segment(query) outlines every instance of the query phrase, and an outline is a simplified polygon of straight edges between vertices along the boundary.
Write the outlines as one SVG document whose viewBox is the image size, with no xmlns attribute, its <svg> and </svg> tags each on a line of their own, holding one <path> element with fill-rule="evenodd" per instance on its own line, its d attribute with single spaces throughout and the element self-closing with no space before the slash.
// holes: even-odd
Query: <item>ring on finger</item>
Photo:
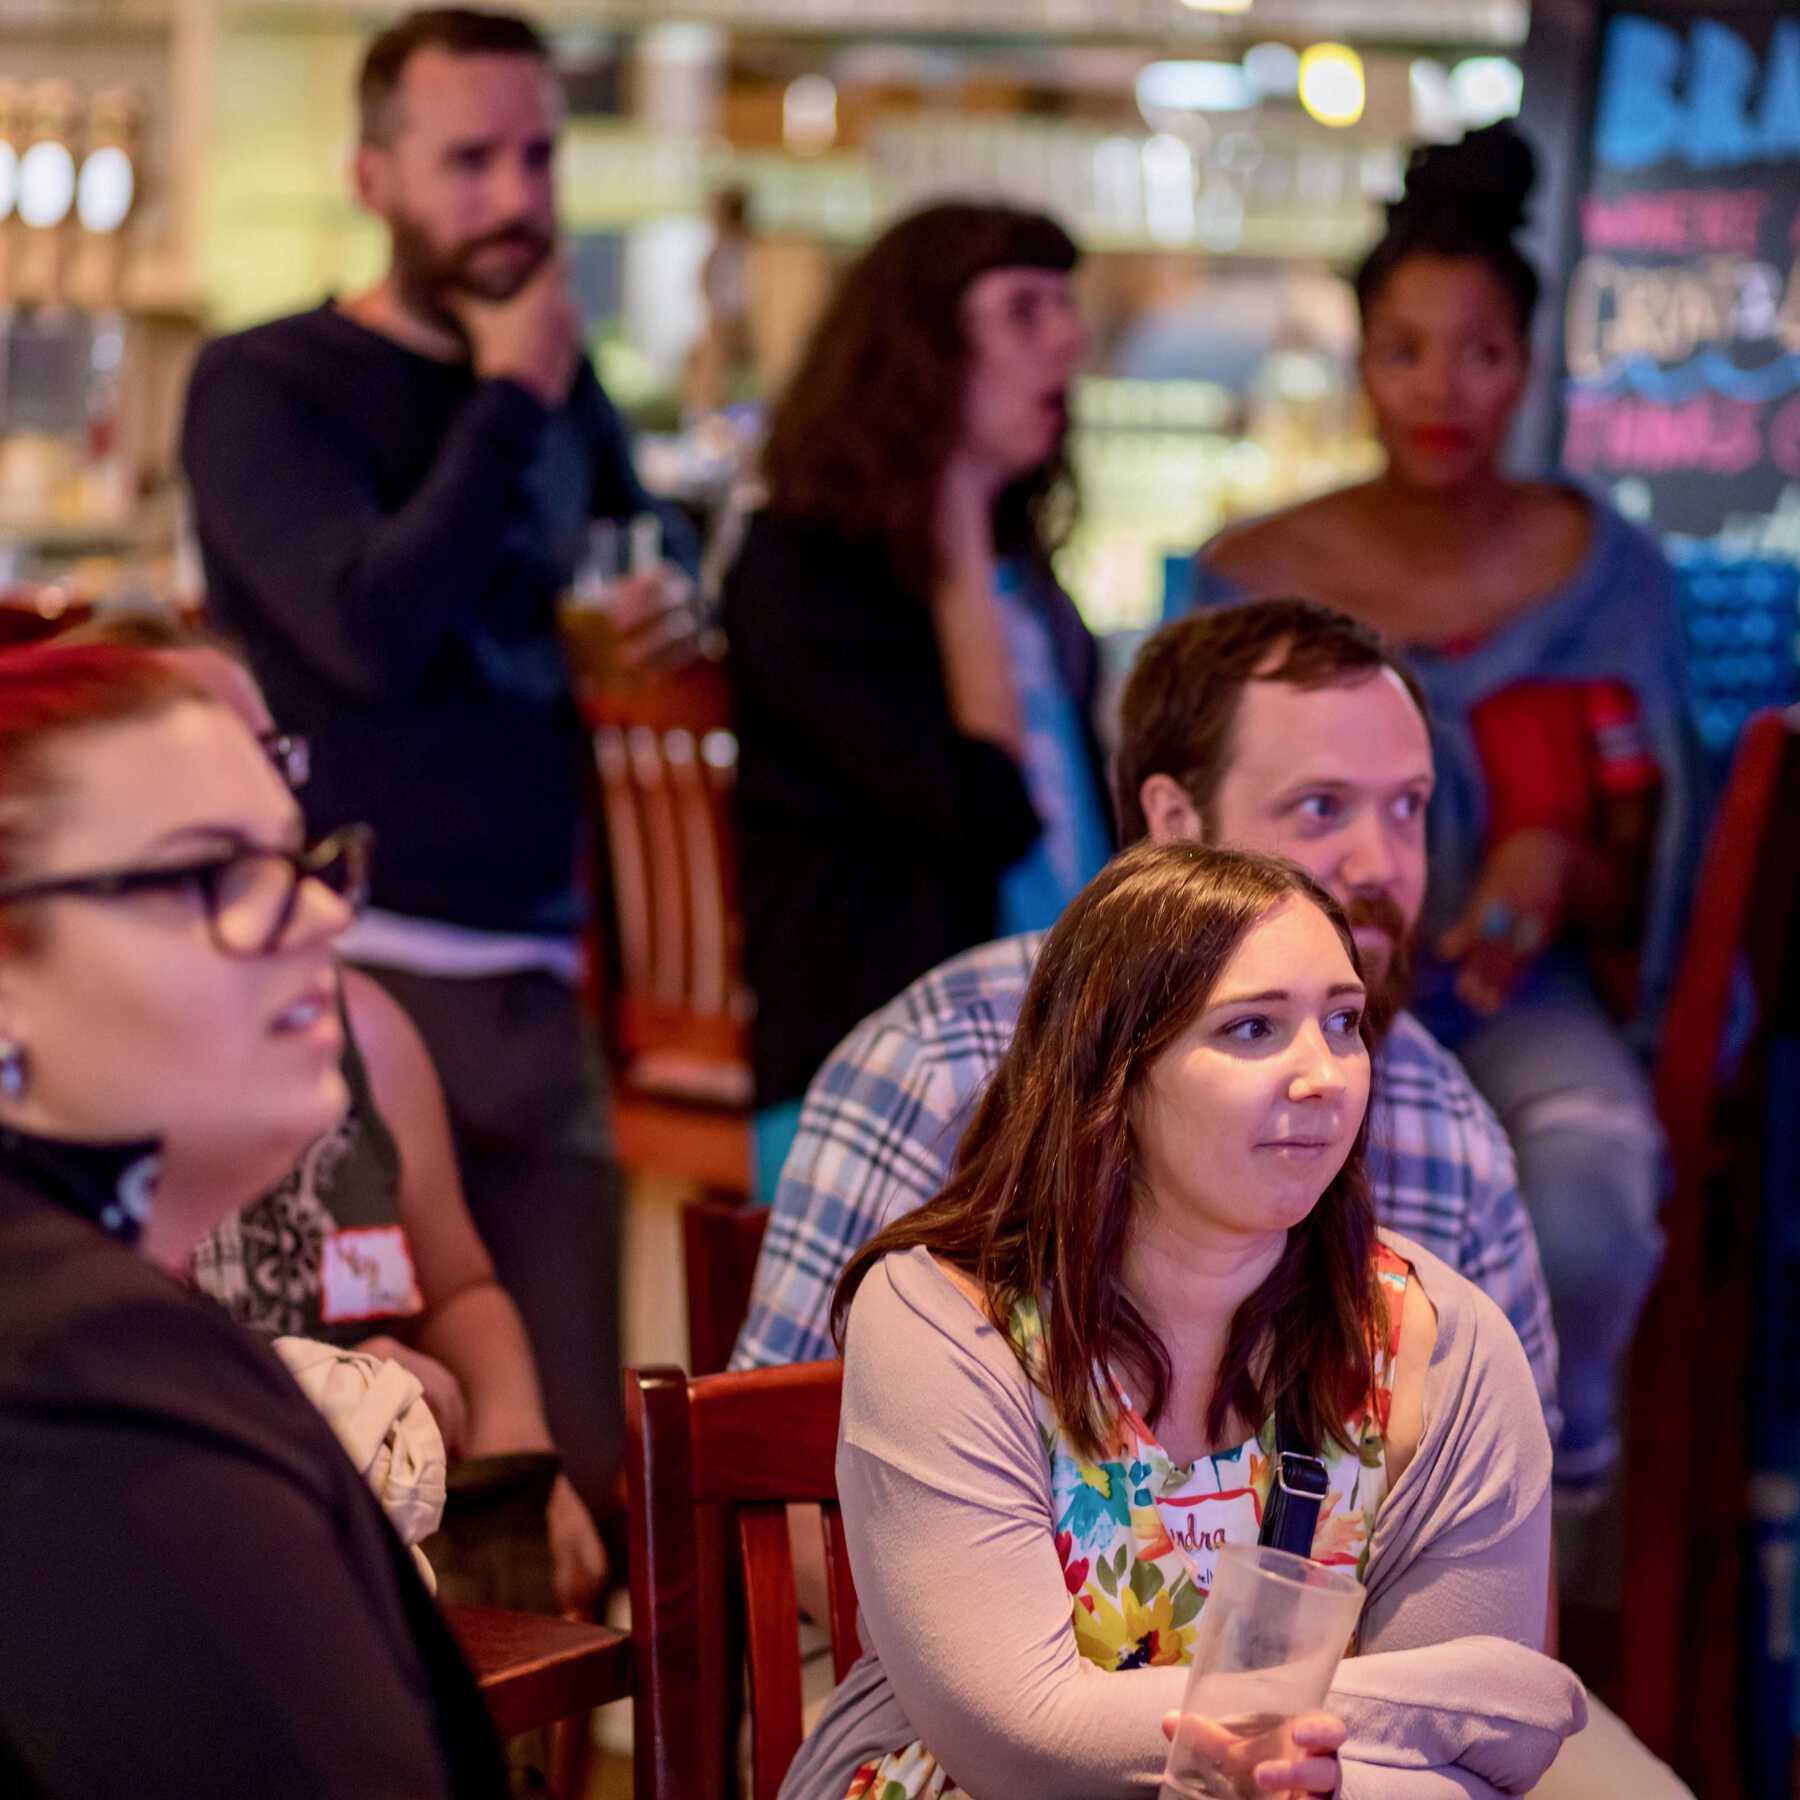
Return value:
<svg viewBox="0 0 1800 1800">
<path fill-rule="evenodd" d="M 1513 928 L 1510 937 L 1510 945 L 1519 956 L 1531 956 L 1543 948 L 1547 935 L 1545 924 L 1539 915 L 1527 914 L 1519 918 Z"/>
</svg>

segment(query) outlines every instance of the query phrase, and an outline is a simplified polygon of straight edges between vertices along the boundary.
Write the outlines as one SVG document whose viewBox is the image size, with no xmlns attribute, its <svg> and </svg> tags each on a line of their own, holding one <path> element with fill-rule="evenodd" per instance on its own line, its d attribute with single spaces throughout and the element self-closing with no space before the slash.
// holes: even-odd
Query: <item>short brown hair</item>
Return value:
<svg viewBox="0 0 1800 1800">
<path fill-rule="evenodd" d="M 1256 678 L 1311 689 L 1385 669 L 1397 675 L 1423 716 L 1428 716 L 1424 694 L 1395 646 L 1377 632 L 1337 610 L 1300 598 L 1277 598 L 1200 611 L 1165 626 L 1138 652 L 1121 701 L 1121 739 L 1115 765 L 1115 797 L 1121 842 L 1130 843 L 1149 834 L 1139 794 L 1151 774 L 1167 774 L 1187 792 L 1211 832 L 1210 810 L 1231 758 L 1233 732 L 1244 685 Z"/>
<path fill-rule="evenodd" d="M 450 7 L 419 10 L 406 15 L 372 41 L 361 65 L 357 89 L 361 136 L 363 143 L 385 143 L 394 128 L 394 105 L 407 63 L 422 49 L 438 48 L 453 56 L 522 55 L 550 63 L 549 46 L 526 18 L 514 13 Z"/>
<path fill-rule="evenodd" d="M 1017 1303 L 1046 1296 L 1041 1374 L 1020 1358 L 1082 1454 L 1101 1459 L 1119 1423 L 1118 1399 L 1102 1370 L 1124 1377 L 1154 1427 L 1171 1391 L 1170 1355 L 1123 1289 L 1122 1269 L 1139 1190 L 1133 1104 L 1152 1065 L 1203 1008 L 1243 938 L 1272 908 L 1293 897 L 1317 907 L 1335 929 L 1354 968 L 1358 956 L 1341 908 L 1303 869 L 1283 859 L 1183 843 L 1141 844 L 1119 854 L 1067 907 L 1037 957 L 1012 1041 L 960 1142 L 951 1178 L 937 1198 L 885 1228 L 849 1261 L 833 1297 L 832 1324 L 841 1344 L 854 1292 L 884 1255 L 921 1246 L 981 1284 L 992 1321 L 1005 1332 Z M 1347 1159 L 1306 1218 L 1290 1229 L 1280 1262 L 1233 1316 L 1207 1412 L 1207 1434 L 1217 1444 L 1233 1412 L 1258 1426 L 1280 1408 L 1314 1444 L 1337 1439 L 1370 1386 L 1377 1329 L 1386 1317 L 1373 1272 L 1376 1220 L 1365 1166 L 1366 1116 Z"/>
</svg>

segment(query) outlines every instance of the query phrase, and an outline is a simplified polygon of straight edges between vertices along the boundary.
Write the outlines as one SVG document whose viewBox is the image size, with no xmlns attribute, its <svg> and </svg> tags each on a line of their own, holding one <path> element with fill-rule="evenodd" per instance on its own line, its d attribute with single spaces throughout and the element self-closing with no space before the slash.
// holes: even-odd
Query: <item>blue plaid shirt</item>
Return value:
<svg viewBox="0 0 1800 1800">
<path fill-rule="evenodd" d="M 994 1071 L 1010 1041 L 1042 935 L 1027 934 L 980 946 L 937 967 L 860 1025 L 838 1048 L 812 1081 L 772 1205 L 749 1312 L 730 1365 L 742 1369 L 833 1357 L 828 1315 L 833 1287 L 849 1256 L 886 1223 L 932 1198 L 947 1180 L 958 1139 L 983 1082 Z M 1382 1223 L 1425 1246 L 1487 1293 L 1512 1322 L 1528 1355 L 1553 1439 L 1561 1421 L 1555 1399 L 1557 1353 L 1547 1291 L 1531 1226 L 1518 1192 L 1512 1149 L 1498 1121 L 1457 1062 L 1410 1014 L 1400 1014 L 1375 1060 L 1369 1159 L 1376 1205 Z"/>
</svg>

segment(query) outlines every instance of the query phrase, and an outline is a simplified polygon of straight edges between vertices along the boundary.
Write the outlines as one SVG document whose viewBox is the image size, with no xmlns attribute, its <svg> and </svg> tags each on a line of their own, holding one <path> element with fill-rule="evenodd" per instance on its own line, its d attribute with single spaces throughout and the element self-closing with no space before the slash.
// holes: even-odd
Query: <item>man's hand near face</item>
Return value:
<svg viewBox="0 0 1800 1800">
<path fill-rule="evenodd" d="M 488 300 L 463 290 L 446 293 L 444 303 L 468 339 L 474 371 L 480 379 L 509 379 L 528 389 L 548 407 L 559 407 L 567 398 L 581 352 L 579 317 L 570 291 L 566 261 L 559 251 L 550 255 L 517 292 L 505 300 Z"/>
</svg>

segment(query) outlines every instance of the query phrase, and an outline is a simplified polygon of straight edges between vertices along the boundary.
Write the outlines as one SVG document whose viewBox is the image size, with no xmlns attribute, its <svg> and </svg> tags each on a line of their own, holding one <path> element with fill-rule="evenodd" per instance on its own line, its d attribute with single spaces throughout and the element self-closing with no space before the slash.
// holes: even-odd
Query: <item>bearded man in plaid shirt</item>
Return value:
<svg viewBox="0 0 1800 1800">
<path fill-rule="evenodd" d="M 1164 628 L 1140 651 L 1124 695 L 1115 782 L 1122 841 L 1189 838 L 1287 856 L 1308 869 L 1346 908 L 1382 1033 L 1371 1096 L 1369 1166 L 1379 1218 L 1482 1286 L 1515 1326 L 1531 1364 L 1553 1440 L 1558 1430 L 1556 1347 L 1545 1280 L 1505 1133 L 1456 1060 L 1405 1010 L 1409 940 L 1425 895 L 1425 819 L 1434 775 L 1422 695 L 1398 654 L 1367 627 L 1311 602 L 1275 600 L 1196 613 Z M 948 1177 L 959 1137 L 981 1087 L 1007 1048 L 1042 936 L 1034 933 L 981 946 L 931 970 L 850 1034 L 813 1079 L 773 1202 L 748 1317 L 730 1364 L 735 1370 L 831 1357 L 830 1296 L 843 1264 L 881 1225 L 932 1198 Z"/>
</svg>

